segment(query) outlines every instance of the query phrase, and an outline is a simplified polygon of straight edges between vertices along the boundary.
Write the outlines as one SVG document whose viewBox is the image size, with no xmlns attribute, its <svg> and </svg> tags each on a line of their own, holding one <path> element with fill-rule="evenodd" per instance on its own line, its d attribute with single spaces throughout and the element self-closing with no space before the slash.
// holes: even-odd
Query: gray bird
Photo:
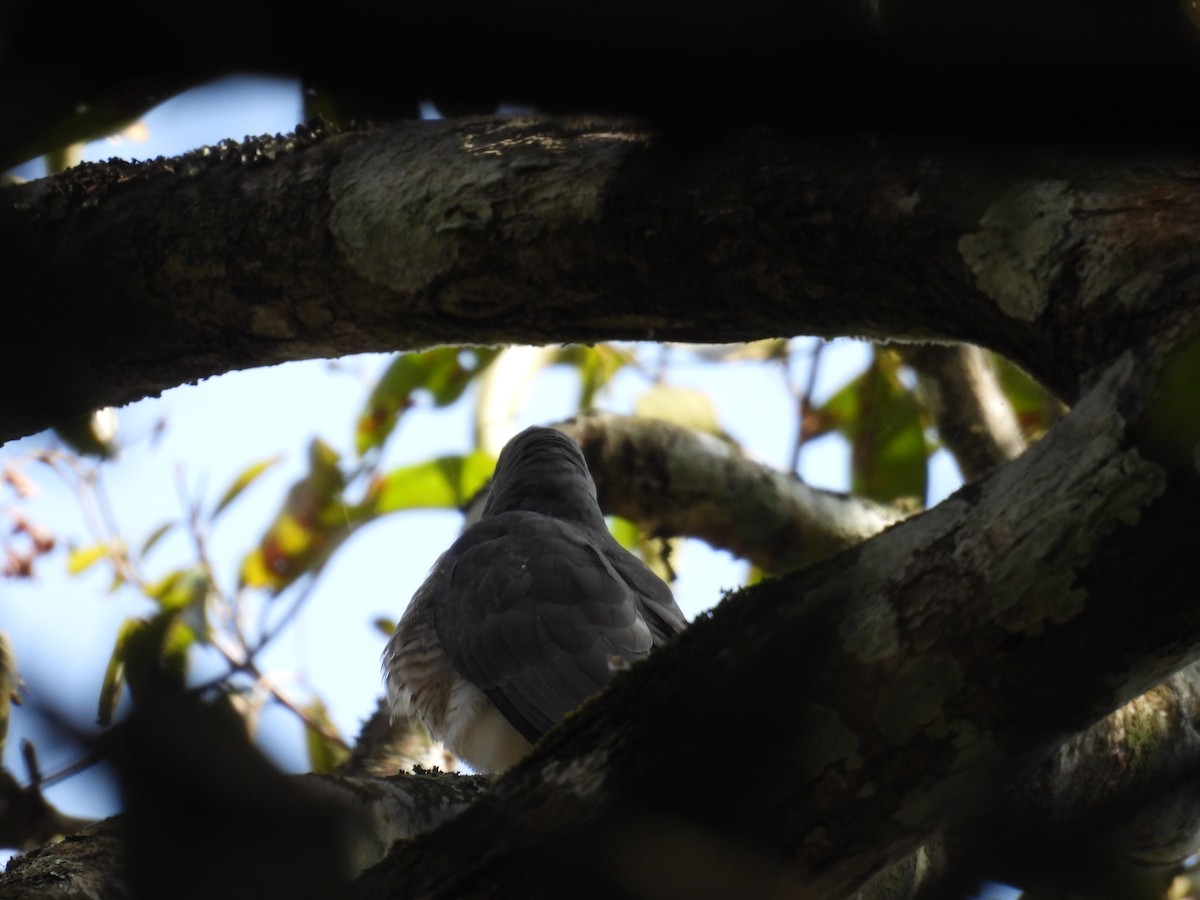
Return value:
<svg viewBox="0 0 1200 900">
<path fill-rule="evenodd" d="M 639 660 L 687 626 L 668 586 L 610 535 L 598 505 L 596 488 L 581 451 L 573 440 L 552 428 L 532 427 L 518 434 L 502 449 L 483 513 L 438 560 L 409 605 L 388 644 L 383 661 L 389 701 L 394 712 L 420 719 L 434 736 L 478 772 L 501 772 L 519 760 L 546 731 L 604 686 L 622 662 Z"/>
</svg>

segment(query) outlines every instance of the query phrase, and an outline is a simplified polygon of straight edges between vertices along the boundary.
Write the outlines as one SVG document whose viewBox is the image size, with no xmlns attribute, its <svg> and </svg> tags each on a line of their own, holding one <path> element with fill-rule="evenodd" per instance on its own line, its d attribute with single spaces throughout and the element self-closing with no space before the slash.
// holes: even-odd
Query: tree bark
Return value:
<svg viewBox="0 0 1200 900">
<path fill-rule="evenodd" d="M 954 457 L 965 481 L 970 481 L 989 473 L 1004 463 L 1020 455 L 1027 445 L 1015 412 L 1005 396 L 987 355 L 977 347 L 966 345 L 906 345 L 901 351 L 904 361 L 917 372 L 921 393 L 937 426 L 939 438 Z"/>
<path fill-rule="evenodd" d="M 747 458 L 736 448 L 714 437 L 662 421 L 590 412 L 560 426 L 580 444 L 597 483 L 602 509 L 636 522 L 647 533 L 656 537 L 691 536 L 749 561 L 769 574 L 786 574 L 865 541 L 905 517 L 901 510 L 858 497 L 813 488 L 791 474 L 782 472 Z"/>
<path fill-rule="evenodd" d="M 124 403 L 230 369 L 371 350 L 414 349 L 440 343 L 553 342 L 628 339 L 730 341 L 785 334 L 856 335 L 885 339 L 970 341 L 1012 357 L 1069 402 L 1078 396 L 1084 375 L 1194 310 L 1200 273 L 1200 203 L 1194 158 L 1139 155 L 1094 160 L 1027 149 L 999 157 L 991 150 L 882 137 L 819 138 L 754 131 L 705 142 L 663 138 L 616 120 L 479 119 L 257 141 L 144 164 L 85 165 L 56 178 L 4 189 L 0 223 L 7 315 L 22 329 L 0 365 L 0 377 L 19 385 L 0 415 L 0 439 L 12 438 L 98 406 Z"/>
</svg>

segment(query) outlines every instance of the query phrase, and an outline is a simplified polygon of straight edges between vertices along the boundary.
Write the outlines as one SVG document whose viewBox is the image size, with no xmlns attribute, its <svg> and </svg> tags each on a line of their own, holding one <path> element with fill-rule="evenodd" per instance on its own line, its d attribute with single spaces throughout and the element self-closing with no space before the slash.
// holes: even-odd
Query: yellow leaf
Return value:
<svg viewBox="0 0 1200 900">
<path fill-rule="evenodd" d="M 67 567 L 69 574 L 73 576 L 80 574 L 102 559 L 110 554 L 110 544 L 97 544 L 89 547 L 72 549 L 68 554 Z"/>
</svg>

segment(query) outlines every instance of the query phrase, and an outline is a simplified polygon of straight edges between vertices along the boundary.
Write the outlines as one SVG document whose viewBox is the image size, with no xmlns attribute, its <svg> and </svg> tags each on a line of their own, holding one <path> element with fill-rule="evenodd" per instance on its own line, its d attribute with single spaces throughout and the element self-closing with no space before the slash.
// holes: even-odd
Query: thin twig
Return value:
<svg viewBox="0 0 1200 900">
<path fill-rule="evenodd" d="M 146 584 L 145 579 L 129 558 L 127 550 L 120 540 L 120 531 L 110 502 L 99 478 L 99 467 L 85 468 L 80 459 L 59 451 L 42 457 L 43 461 L 59 476 L 76 495 L 87 528 L 94 543 L 106 547 L 106 557 L 115 575 L 143 590 Z"/>
<path fill-rule="evenodd" d="M 79 759 L 41 778 L 40 785 L 45 788 L 71 777 L 97 764 L 104 759 L 107 754 L 101 750 L 97 749 L 91 751 Z"/>
<path fill-rule="evenodd" d="M 211 642 L 212 646 L 225 658 L 231 669 L 229 675 L 217 682 L 227 681 L 230 676 L 242 672 L 254 678 L 256 685 L 264 690 L 279 704 L 293 713 L 308 727 L 339 746 L 349 750 L 349 746 L 340 735 L 317 722 L 302 708 L 275 685 L 269 676 L 262 672 L 253 658 L 252 654 L 239 659 L 239 652 L 245 652 L 245 648 L 231 648 L 224 637 L 218 633 L 213 633 Z"/>
<path fill-rule="evenodd" d="M 311 573 L 304 585 L 296 594 L 288 607 L 276 622 L 270 627 L 266 626 L 265 621 L 268 614 L 269 606 L 264 606 L 259 639 L 248 652 L 251 659 L 269 644 L 295 617 L 301 608 L 310 596 L 317 582 L 321 569 L 319 568 Z"/>
<path fill-rule="evenodd" d="M 246 656 L 250 656 L 249 641 L 243 626 L 240 596 L 237 592 L 231 597 L 220 587 L 207 545 L 207 531 L 202 510 L 203 490 L 198 491 L 194 497 L 188 492 L 184 470 L 176 467 L 176 490 L 187 519 L 189 535 L 196 553 L 198 563 L 206 575 L 215 607 L 219 608 L 226 625 L 232 632 Z"/>
<path fill-rule="evenodd" d="M 809 438 L 811 430 L 810 422 L 814 395 L 821 357 L 827 342 L 821 338 L 816 338 L 810 354 L 809 368 L 805 385 L 797 400 L 798 419 L 795 438 L 790 459 L 789 471 L 798 472 L 802 448 Z"/>
<path fill-rule="evenodd" d="M 297 705 L 264 675 L 260 677 L 260 683 L 270 694 L 275 701 L 293 713 L 310 729 L 345 751 L 350 753 L 351 747 L 337 732 L 318 722 L 306 711 Z"/>
</svg>

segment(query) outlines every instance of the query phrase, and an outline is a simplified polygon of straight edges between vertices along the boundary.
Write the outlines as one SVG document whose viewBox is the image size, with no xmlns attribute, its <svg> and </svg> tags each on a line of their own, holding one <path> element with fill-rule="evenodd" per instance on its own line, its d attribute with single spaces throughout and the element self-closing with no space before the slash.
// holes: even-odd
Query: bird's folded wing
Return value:
<svg viewBox="0 0 1200 900">
<path fill-rule="evenodd" d="M 648 654 L 654 642 L 637 593 L 616 570 L 604 552 L 604 540 L 573 524 L 532 513 L 514 510 L 479 523 L 462 536 L 441 561 L 432 593 L 436 598 L 436 630 L 447 656 L 462 676 L 484 691 L 521 735 L 533 742 L 604 685 L 611 676 L 610 658 L 639 659 Z"/>
</svg>

